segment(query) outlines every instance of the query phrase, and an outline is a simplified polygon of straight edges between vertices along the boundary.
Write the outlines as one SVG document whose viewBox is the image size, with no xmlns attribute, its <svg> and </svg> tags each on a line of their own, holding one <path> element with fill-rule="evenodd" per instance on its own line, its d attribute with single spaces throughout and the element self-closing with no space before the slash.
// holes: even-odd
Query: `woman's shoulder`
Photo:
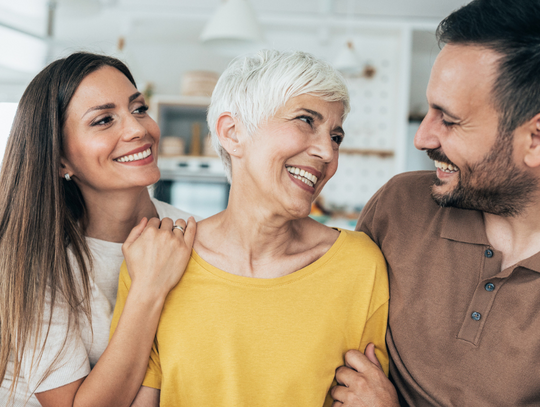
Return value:
<svg viewBox="0 0 540 407">
<path fill-rule="evenodd" d="M 356 247 L 360 246 L 376 250 L 378 250 L 378 248 L 372 240 L 364 233 L 325 225 L 311 218 L 303 219 L 304 225 L 303 229 L 306 231 L 308 236 L 317 236 L 318 239 L 323 240 L 330 241 L 335 244 Z"/>
<path fill-rule="evenodd" d="M 341 243 L 339 249 L 340 254 L 350 262 L 353 263 L 360 261 L 363 263 L 370 262 L 385 264 L 385 260 L 380 249 L 367 234 L 363 232 L 344 229 L 338 229 L 340 233 L 340 239 Z"/>
<path fill-rule="evenodd" d="M 160 218 L 168 217 L 174 220 L 181 218 L 187 221 L 190 216 L 194 217 L 197 222 L 203 218 L 184 211 L 174 206 L 162 201 L 152 198 L 152 201 Z"/>
</svg>

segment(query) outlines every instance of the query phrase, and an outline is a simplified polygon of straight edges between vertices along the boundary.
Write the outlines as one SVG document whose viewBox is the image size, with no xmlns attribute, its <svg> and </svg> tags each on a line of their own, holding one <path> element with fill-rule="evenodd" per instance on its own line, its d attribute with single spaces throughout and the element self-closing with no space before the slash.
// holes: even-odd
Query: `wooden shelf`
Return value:
<svg viewBox="0 0 540 407">
<path fill-rule="evenodd" d="M 366 155 L 374 156 L 372 155 L 378 156 L 382 158 L 386 158 L 393 157 L 395 154 L 393 150 L 388 150 L 366 149 L 343 148 L 339 149 L 340 153 L 343 154 Z"/>
</svg>

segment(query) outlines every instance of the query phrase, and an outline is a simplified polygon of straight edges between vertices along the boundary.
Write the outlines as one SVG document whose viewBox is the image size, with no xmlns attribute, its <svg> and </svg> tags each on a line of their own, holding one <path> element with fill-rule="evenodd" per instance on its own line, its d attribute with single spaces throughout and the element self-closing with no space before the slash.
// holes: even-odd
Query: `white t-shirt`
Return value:
<svg viewBox="0 0 540 407">
<path fill-rule="evenodd" d="M 32 349 L 28 349 L 23 360 L 20 378 L 12 402 L 14 407 L 42 407 L 33 394 L 53 389 L 70 383 L 88 375 L 91 369 L 96 363 L 108 344 L 110 325 L 115 305 L 120 267 L 123 261 L 122 244 L 91 238 L 85 238 L 93 257 L 93 278 L 91 277 L 91 304 L 92 328 L 83 316 L 80 321 L 80 329 L 72 328 L 67 337 L 67 327 L 68 311 L 66 305 L 57 301 L 55 306 L 44 353 L 37 366 L 31 366 L 32 358 Z M 160 218 L 168 217 L 174 220 L 181 218 L 186 219 L 191 215 L 166 203 L 152 199 Z M 0 406 L 8 406 L 9 388 L 13 379 L 12 375 L 13 367 L 10 361 L 3 383 L 0 388 Z M 47 331 L 49 317 L 48 306 L 46 302 L 42 331 L 42 340 L 37 342 L 41 344 Z M 70 252 L 71 263 L 76 275 L 78 270 L 77 263 Z M 43 380 L 50 368 L 54 370 Z"/>
</svg>

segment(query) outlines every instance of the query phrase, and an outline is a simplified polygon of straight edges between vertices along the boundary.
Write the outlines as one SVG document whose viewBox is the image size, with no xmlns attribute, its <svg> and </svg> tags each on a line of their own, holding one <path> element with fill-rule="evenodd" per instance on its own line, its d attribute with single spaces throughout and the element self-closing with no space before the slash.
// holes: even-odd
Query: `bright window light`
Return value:
<svg viewBox="0 0 540 407">
<path fill-rule="evenodd" d="M 0 103 L 0 162 L 2 161 L 4 154 L 8 137 L 10 132 L 13 121 L 17 107 L 17 103 Z"/>
<path fill-rule="evenodd" d="M 0 0 L 0 21 L 3 25 L 17 29 L 23 32 L 33 33 L 43 37 L 46 33 L 48 9 L 48 4 L 49 0 Z"/>
<path fill-rule="evenodd" d="M 33 73 L 38 71 L 44 67 L 47 50 L 47 46 L 44 40 L 4 27 L 0 25 L 0 65 L 19 71 Z"/>
</svg>

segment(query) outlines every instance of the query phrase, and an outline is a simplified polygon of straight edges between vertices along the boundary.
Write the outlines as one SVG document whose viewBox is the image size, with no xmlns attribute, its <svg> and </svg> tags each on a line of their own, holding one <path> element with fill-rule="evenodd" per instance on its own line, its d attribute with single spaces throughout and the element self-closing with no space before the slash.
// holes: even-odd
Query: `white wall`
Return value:
<svg viewBox="0 0 540 407">
<path fill-rule="evenodd" d="M 17 103 L 0 103 L 0 163 L 2 162 L 5 150 L 6 143 L 7 141 L 17 106 Z"/>
</svg>

